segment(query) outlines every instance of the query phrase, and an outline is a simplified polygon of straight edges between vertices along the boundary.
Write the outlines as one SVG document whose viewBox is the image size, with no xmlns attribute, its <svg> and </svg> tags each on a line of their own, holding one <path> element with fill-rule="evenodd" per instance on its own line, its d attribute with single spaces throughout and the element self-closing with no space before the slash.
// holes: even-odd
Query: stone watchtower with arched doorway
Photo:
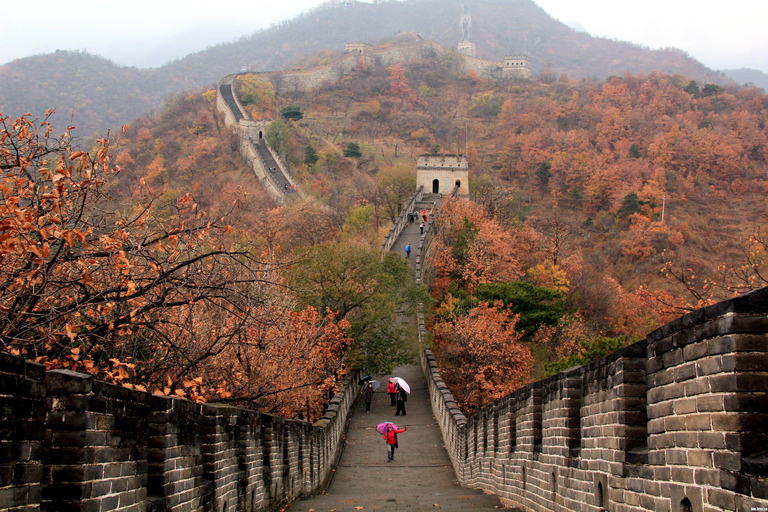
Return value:
<svg viewBox="0 0 768 512">
<path fill-rule="evenodd" d="M 242 136 L 243 136 L 253 141 L 257 141 L 266 137 L 266 128 L 270 121 L 266 120 L 258 120 L 254 121 L 250 120 L 240 120 L 239 125 Z"/>
<path fill-rule="evenodd" d="M 423 186 L 425 194 L 449 195 L 458 185 L 458 197 L 469 197 L 468 177 L 469 173 L 469 165 L 466 157 L 459 155 L 422 155 L 417 161 L 417 187 Z"/>
</svg>

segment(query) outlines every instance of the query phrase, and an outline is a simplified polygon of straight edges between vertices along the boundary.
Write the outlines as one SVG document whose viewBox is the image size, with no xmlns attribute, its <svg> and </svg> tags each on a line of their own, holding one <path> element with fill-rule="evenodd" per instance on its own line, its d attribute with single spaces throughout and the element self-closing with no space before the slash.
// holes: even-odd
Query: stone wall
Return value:
<svg viewBox="0 0 768 512">
<path fill-rule="evenodd" d="M 343 390 L 332 400 L 324 417 L 313 425 L 223 405 L 199 404 L 176 398 L 156 396 L 101 382 L 88 375 L 62 370 L 46 372 L 42 365 L 0 353 L 0 511 L 202 511 L 231 512 L 267 510 L 281 503 L 323 488 L 340 448 L 348 414 L 359 392 L 356 374 L 346 380 Z"/>
<path fill-rule="evenodd" d="M 284 193 L 278 186 L 271 174 L 267 171 L 267 167 L 250 138 L 243 137 L 239 137 L 239 150 L 241 155 L 249 165 L 271 198 L 278 206 L 283 205 L 284 199 Z"/>
<path fill-rule="evenodd" d="M 234 95 L 233 82 L 237 74 L 232 74 L 226 76 L 220 80 L 217 89 L 216 104 L 217 110 L 224 115 L 225 126 L 231 129 L 237 129 L 239 119 L 243 117 L 239 102 Z"/>
<path fill-rule="evenodd" d="M 430 351 L 424 350 L 420 359 L 428 381 L 433 408 L 461 485 L 493 492 L 508 504 L 534 511 L 699 512 L 768 510 L 768 352 L 768 287 L 685 315 L 650 334 L 647 338 L 594 363 L 572 369 L 531 384 L 495 402 L 467 420 L 459 410 L 442 380 Z"/>
<path fill-rule="evenodd" d="M 432 54 L 442 54 L 448 50 L 431 40 L 400 43 L 380 47 L 358 44 L 347 44 L 347 52 L 325 64 L 307 69 L 293 69 L 259 72 L 247 72 L 239 74 L 254 74 L 273 83 L 277 93 L 296 93 L 313 91 L 328 83 L 336 83 L 361 65 L 372 67 L 377 63 L 386 66 L 425 58 Z M 465 72 L 474 71 L 481 75 L 498 79 L 513 78 L 531 78 L 530 67 L 505 71 L 505 62 L 491 61 L 461 54 L 463 61 L 461 70 Z M 238 74 L 224 77 L 231 82 Z M 358 45 L 367 47 L 362 53 L 357 49 Z"/>
<path fill-rule="evenodd" d="M 286 195 L 267 168 L 266 164 L 255 146 L 256 141 L 264 138 L 268 122 L 263 120 L 255 121 L 247 119 L 247 115 L 232 87 L 237 74 L 233 74 L 225 76 L 218 84 L 216 104 L 218 110 L 224 117 L 225 125 L 229 128 L 236 131 L 239 141 L 239 152 L 249 165 L 271 198 L 278 206 L 283 205 L 286 199 Z M 271 155 L 277 164 L 286 180 L 298 190 L 301 197 L 306 197 L 288 171 L 287 166 L 272 148 L 268 146 Z"/>
</svg>

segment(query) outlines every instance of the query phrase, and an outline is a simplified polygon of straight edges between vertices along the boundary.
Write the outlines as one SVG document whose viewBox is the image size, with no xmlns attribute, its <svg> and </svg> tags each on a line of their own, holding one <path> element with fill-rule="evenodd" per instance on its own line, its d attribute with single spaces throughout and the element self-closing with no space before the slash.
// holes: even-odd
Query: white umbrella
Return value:
<svg viewBox="0 0 768 512">
<path fill-rule="evenodd" d="M 399 377 L 393 377 L 392 380 L 396 382 L 395 383 L 401 385 L 399 386 L 407 392 L 405 393 L 409 393 L 411 392 L 410 387 L 407 382 L 403 379 Z"/>
</svg>

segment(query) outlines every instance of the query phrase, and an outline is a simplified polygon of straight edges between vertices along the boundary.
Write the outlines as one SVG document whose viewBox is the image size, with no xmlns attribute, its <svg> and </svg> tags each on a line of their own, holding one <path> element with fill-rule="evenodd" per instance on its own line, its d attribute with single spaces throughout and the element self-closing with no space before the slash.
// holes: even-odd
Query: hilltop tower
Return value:
<svg viewBox="0 0 768 512">
<path fill-rule="evenodd" d="M 458 50 L 460 53 L 474 57 L 476 56 L 476 49 L 474 44 L 470 40 L 471 16 L 468 11 L 468 5 L 467 0 L 464 0 L 463 12 L 460 18 L 460 23 L 461 37 L 458 46 Z"/>
<path fill-rule="evenodd" d="M 458 197 L 469 197 L 469 164 L 465 156 L 459 155 L 422 155 L 417 161 L 417 187 L 424 186 L 424 193 L 441 194 L 445 195 L 451 193 L 454 187 L 458 187 Z"/>
</svg>

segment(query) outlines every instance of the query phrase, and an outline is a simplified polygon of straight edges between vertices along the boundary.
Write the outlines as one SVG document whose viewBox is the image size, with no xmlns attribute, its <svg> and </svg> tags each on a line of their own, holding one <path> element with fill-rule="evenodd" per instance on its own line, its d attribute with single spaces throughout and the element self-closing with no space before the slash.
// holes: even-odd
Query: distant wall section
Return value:
<svg viewBox="0 0 768 512">
<path fill-rule="evenodd" d="M 356 70 L 365 67 L 373 67 L 378 63 L 385 66 L 426 58 L 431 54 L 442 54 L 449 51 L 432 40 L 423 40 L 376 47 L 363 43 L 348 43 L 345 48 L 345 54 L 323 65 L 307 69 L 297 69 L 252 73 L 273 83 L 276 92 L 307 92 L 317 89 L 326 83 L 335 83 Z M 490 61 L 467 55 L 459 54 L 462 60 L 463 72 L 475 71 L 478 75 L 502 79 L 526 79 L 531 77 L 530 62 L 526 56 L 507 57 L 504 62 Z"/>
</svg>

